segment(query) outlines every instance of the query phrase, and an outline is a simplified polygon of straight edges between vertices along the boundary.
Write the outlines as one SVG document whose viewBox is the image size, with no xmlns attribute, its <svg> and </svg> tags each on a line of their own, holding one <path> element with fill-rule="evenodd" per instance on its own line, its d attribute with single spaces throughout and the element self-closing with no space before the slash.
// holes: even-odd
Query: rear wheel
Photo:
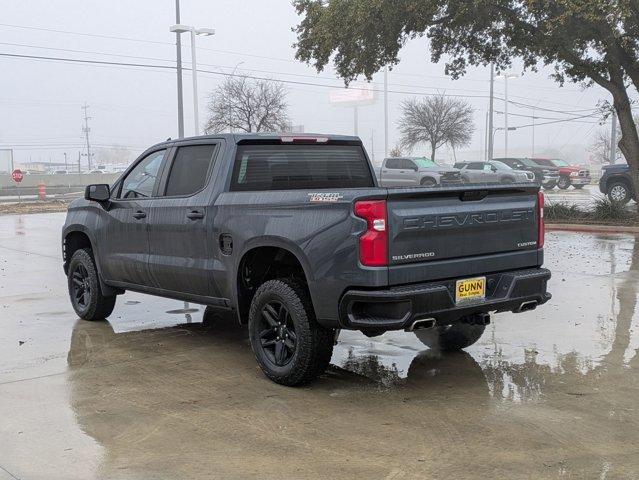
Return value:
<svg viewBox="0 0 639 480">
<path fill-rule="evenodd" d="M 102 292 L 95 263 L 90 249 L 80 249 L 74 253 L 69 263 L 68 272 L 68 289 L 72 305 L 77 315 L 84 320 L 97 320 L 107 318 L 112 312 L 114 308 L 116 300 L 116 296 L 104 296 Z"/>
<path fill-rule="evenodd" d="M 569 188 L 571 184 L 571 181 L 569 177 L 565 176 L 560 176 L 560 177 L 557 184 L 560 189 L 564 190 Z"/>
<path fill-rule="evenodd" d="M 482 335 L 485 329 L 485 325 L 473 325 L 466 323 L 458 323 L 458 324 L 435 327 L 430 329 L 418 330 L 414 332 L 418 339 L 425 345 L 433 350 L 446 351 L 457 351 L 469 347 L 478 341 Z"/>
<path fill-rule="evenodd" d="M 610 184 L 608 188 L 608 197 L 612 202 L 616 203 L 625 204 L 630 201 L 630 191 L 626 183 L 617 181 Z"/>
<path fill-rule="evenodd" d="M 305 289 L 289 279 L 269 280 L 259 287 L 252 300 L 249 315 L 249 332 L 251 345 L 260 368 L 274 382 L 289 386 L 296 386 L 310 382 L 323 373 L 328 365 L 333 351 L 334 330 L 325 328 L 317 323 L 310 299 Z"/>
</svg>

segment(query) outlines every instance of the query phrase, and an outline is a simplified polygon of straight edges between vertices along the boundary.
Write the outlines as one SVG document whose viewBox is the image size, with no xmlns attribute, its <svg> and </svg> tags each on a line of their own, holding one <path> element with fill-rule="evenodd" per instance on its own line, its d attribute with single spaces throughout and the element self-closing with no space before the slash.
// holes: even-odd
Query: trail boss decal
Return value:
<svg viewBox="0 0 639 480">
<path fill-rule="evenodd" d="M 338 201 L 343 198 L 343 195 L 337 192 L 331 192 L 327 193 L 323 192 L 321 193 L 308 193 L 309 201 L 313 203 L 333 203 Z"/>
</svg>

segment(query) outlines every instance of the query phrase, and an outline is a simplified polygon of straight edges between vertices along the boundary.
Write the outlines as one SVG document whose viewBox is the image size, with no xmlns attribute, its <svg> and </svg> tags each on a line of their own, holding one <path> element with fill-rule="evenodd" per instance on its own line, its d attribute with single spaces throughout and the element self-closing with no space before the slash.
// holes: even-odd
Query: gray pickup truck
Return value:
<svg viewBox="0 0 639 480">
<path fill-rule="evenodd" d="M 447 352 L 467 347 L 479 339 L 492 313 L 530 311 L 551 298 L 546 290 L 550 272 L 542 268 L 544 235 L 542 195 L 535 184 L 387 188 L 379 187 L 361 141 L 356 137 L 324 135 L 225 134 L 169 141 L 155 145 L 142 154 L 113 185 L 100 184 L 87 186 L 84 198 L 71 203 L 62 233 L 63 258 L 71 302 L 78 316 L 87 320 L 106 319 L 112 312 L 118 295 L 130 290 L 197 303 L 234 312 L 239 322 L 248 326 L 252 350 L 266 376 L 283 385 L 299 385 L 310 381 L 326 370 L 340 329 L 358 330 L 371 337 L 393 329 L 413 332 L 427 345 Z"/>
</svg>

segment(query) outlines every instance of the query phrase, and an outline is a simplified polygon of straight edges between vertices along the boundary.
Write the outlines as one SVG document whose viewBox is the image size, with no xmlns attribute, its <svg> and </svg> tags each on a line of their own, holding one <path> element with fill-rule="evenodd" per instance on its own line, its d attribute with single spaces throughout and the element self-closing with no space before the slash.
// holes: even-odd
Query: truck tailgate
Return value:
<svg viewBox="0 0 639 480">
<path fill-rule="evenodd" d="M 469 186 L 432 189 L 388 189 L 387 203 L 389 238 L 389 270 L 391 283 L 404 283 L 429 280 L 435 272 L 449 271 L 453 274 L 472 274 L 538 265 L 540 261 L 537 254 L 538 228 L 538 187 L 529 185 L 510 185 L 506 186 Z M 473 259 L 483 259 L 474 269 Z M 440 268 L 445 264 L 456 268 Z"/>
</svg>

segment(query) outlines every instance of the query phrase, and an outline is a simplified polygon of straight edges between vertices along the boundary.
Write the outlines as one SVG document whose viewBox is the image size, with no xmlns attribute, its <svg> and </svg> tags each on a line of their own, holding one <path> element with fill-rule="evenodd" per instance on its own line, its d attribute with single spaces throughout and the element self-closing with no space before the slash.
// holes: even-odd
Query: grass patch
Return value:
<svg viewBox="0 0 639 480">
<path fill-rule="evenodd" d="M 639 225 L 639 217 L 636 212 L 635 207 L 631 205 L 623 205 L 611 201 L 606 197 L 601 196 L 596 198 L 592 207 L 588 209 L 564 202 L 547 202 L 544 208 L 544 214 L 546 221 L 560 223 L 578 223 L 591 224 L 596 223 L 605 224 L 628 225 Z"/>
</svg>

